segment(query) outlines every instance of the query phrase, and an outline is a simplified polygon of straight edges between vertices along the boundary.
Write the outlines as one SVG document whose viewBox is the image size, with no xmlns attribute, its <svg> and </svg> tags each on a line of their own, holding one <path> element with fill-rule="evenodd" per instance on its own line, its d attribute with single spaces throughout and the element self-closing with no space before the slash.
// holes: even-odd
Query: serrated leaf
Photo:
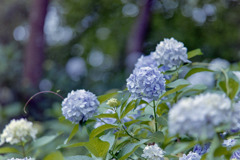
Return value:
<svg viewBox="0 0 240 160">
<path fill-rule="evenodd" d="M 71 133 L 66 142 L 67 143 L 63 143 L 65 144 L 69 143 L 70 140 L 75 136 L 79 129 L 79 124 L 76 124 L 73 129 Z"/>
<path fill-rule="evenodd" d="M 107 134 L 100 137 L 98 138 L 103 141 L 107 141 L 110 145 L 110 149 L 113 145 L 115 140 L 115 135 L 110 132 L 107 133 Z"/>
<path fill-rule="evenodd" d="M 64 160 L 64 158 L 61 153 L 62 152 L 57 151 L 55 152 L 53 152 L 47 155 L 44 159 L 45 160 Z"/>
<path fill-rule="evenodd" d="M 126 106 L 121 115 L 120 118 L 121 119 L 125 117 L 127 113 L 128 113 L 135 108 L 135 105 L 136 101 L 134 100 L 132 101 Z"/>
<path fill-rule="evenodd" d="M 219 87 L 227 94 L 229 98 L 233 100 L 235 97 L 239 89 L 239 83 L 232 78 L 231 77 L 228 81 L 228 86 L 229 88 L 225 87 L 227 86 L 226 83 L 226 81 L 220 81 L 219 83 Z"/>
<path fill-rule="evenodd" d="M 163 132 L 159 131 L 158 131 L 154 133 L 149 137 L 149 141 L 159 143 L 157 142 L 161 143 L 164 142 L 164 136 Z"/>
<path fill-rule="evenodd" d="M 78 156 L 72 156 L 63 158 L 66 160 L 95 160 L 93 158 L 86 156 L 80 155 L 76 155 Z"/>
<path fill-rule="evenodd" d="M 9 147 L 3 147 L 1 148 L 0 149 L 0 154 L 14 153 L 20 154 L 22 153 L 15 148 Z"/>
<path fill-rule="evenodd" d="M 190 70 L 189 71 L 185 76 L 184 79 L 186 79 L 192 75 L 199 72 L 205 72 L 203 71 L 214 72 L 212 70 L 205 68 L 193 68 Z"/>
<path fill-rule="evenodd" d="M 94 117 L 99 118 L 113 118 L 117 119 L 118 117 L 117 113 L 112 114 L 108 114 L 104 113 L 105 114 L 100 114 Z"/>
<path fill-rule="evenodd" d="M 148 141 L 147 139 L 143 139 L 136 143 L 129 143 L 125 146 L 123 147 L 121 151 L 120 151 L 118 155 L 119 159 L 120 160 L 124 160 L 128 158 L 138 147 Z"/>
<path fill-rule="evenodd" d="M 118 126 L 109 124 L 105 124 L 101 126 L 97 128 L 96 128 L 93 130 L 92 131 L 89 137 L 92 138 L 105 131 L 106 130 L 114 128 L 118 128 Z"/>
<path fill-rule="evenodd" d="M 85 147 L 93 154 L 97 157 L 105 157 L 108 152 L 110 145 L 108 142 L 100 140 L 100 139 L 96 137 L 91 139 L 90 140 L 90 141 L 86 143 Z"/>
<path fill-rule="evenodd" d="M 185 85 L 189 85 L 190 84 L 189 81 L 188 81 L 184 79 L 179 79 L 177 80 L 167 84 L 167 87 L 170 88 L 175 88 L 179 86 Z"/>
<path fill-rule="evenodd" d="M 112 92 L 114 93 L 109 93 L 104 95 L 98 96 L 98 100 L 100 103 L 101 104 L 107 100 L 111 98 L 117 94 L 119 93 L 117 92 Z"/>
<path fill-rule="evenodd" d="M 43 146 L 51 142 L 60 135 L 58 134 L 56 135 L 44 136 L 38 139 L 33 142 L 33 148 L 38 148 Z"/>
<path fill-rule="evenodd" d="M 203 55 L 203 54 L 200 49 L 197 49 L 193 50 L 187 53 L 188 55 L 188 59 L 192 58 L 198 55 Z"/>
</svg>

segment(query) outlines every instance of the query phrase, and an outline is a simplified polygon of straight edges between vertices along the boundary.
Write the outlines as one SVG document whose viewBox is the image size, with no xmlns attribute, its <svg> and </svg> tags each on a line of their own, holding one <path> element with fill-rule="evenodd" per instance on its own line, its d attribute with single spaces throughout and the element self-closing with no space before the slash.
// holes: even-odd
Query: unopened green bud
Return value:
<svg viewBox="0 0 240 160">
<path fill-rule="evenodd" d="M 112 107 L 115 107 L 120 105 L 120 100 L 119 102 L 116 98 L 112 98 L 108 100 L 106 104 Z"/>
</svg>

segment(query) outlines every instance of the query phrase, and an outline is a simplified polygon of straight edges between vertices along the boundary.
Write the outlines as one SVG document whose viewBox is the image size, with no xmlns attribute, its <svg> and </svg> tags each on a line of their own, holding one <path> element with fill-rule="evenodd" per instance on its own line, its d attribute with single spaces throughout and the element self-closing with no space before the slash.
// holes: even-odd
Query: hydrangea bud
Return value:
<svg viewBox="0 0 240 160">
<path fill-rule="evenodd" d="M 106 104 L 112 107 L 116 107 L 120 105 L 120 100 L 119 102 L 116 98 L 112 98 L 108 100 Z"/>
</svg>

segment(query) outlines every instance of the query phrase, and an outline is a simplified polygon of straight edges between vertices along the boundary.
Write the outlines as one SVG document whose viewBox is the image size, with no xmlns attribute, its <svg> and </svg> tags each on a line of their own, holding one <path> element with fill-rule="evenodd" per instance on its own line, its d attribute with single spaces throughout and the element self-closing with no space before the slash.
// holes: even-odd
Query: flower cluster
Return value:
<svg viewBox="0 0 240 160">
<path fill-rule="evenodd" d="M 193 152 L 196 153 L 197 153 L 201 156 L 206 153 L 208 152 L 210 145 L 210 143 L 206 143 L 208 144 L 204 144 L 203 148 L 202 146 L 198 144 L 194 146 Z"/>
<path fill-rule="evenodd" d="M 223 146 L 228 148 L 232 147 L 236 144 L 236 140 L 234 139 L 226 139 L 228 140 L 224 140 L 223 145 L 222 143 Z"/>
<path fill-rule="evenodd" d="M 153 59 L 155 59 L 157 63 L 157 65 L 163 65 L 168 67 L 171 68 L 175 66 L 179 66 L 182 62 L 189 63 L 191 62 L 188 59 L 187 53 L 187 49 L 182 42 L 179 42 L 173 38 L 170 39 L 164 39 L 164 41 L 161 41 L 157 46 L 155 52 L 152 53 L 153 57 Z"/>
<path fill-rule="evenodd" d="M 5 127 L 2 134 L 1 133 L 1 138 L 0 145 L 6 142 L 6 143 L 15 144 L 25 142 L 27 142 L 30 138 L 35 139 L 36 137 L 37 131 L 33 126 L 32 122 L 26 121 L 28 120 L 21 118 L 23 119 L 15 120 L 16 119 L 11 120 L 9 124 Z"/>
<path fill-rule="evenodd" d="M 68 94 L 67 98 L 64 99 L 62 103 L 62 113 L 65 117 L 67 119 L 72 122 L 77 124 L 78 123 L 81 121 L 85 122 L 88 118 L 92 117 L 95 112 L 96 112 L 99 105 L 100 104 L 96 96 L 92 93 L 88 91 L 82 90 L 78 90 L 76 91 L 72 91 L 72 92 Z"/>
<path fill-rule="evenodd" d="M 230 99 L 223 94 L 211 93 L 204 94 L 198 95 L 194 97 L 184 98 L 177 103 L 172 108 L 169 113 L 169 131 L 171 134 L 175 134 L 179 133 L 181 135 L 187 134 L 191 136 L 195 136 L 200 137 L 204 136 L 209 138 L 213 136 L 215 132 L 214 128 L 219 125 L 231 123 L 231 103 Z"/>
<path fill-rule="evenodd" d="M 22 159 L 18 158 L 13 158 L 7 160 L 35 160 L 35 159 L 30 157 L 28 158 L 26 157 Z"/>
<path fill-rule="evenodd" d="M 191 152 L 190 151 L 188 155 L 184 154 L 183 155 L 183 156 L 178 159 L 180 160 L 200 160 L 201 158 L 201 156 L 197 153 Z"/>
<path fill-rule="evenodd" d="M 239 160 L 240 158 L 240 149 L 236 151 L 232 154 L 232 155 L 230 159 L 231 160 Z"/>
<path fill-rule="evenodd" d="M 153 144 L 155 145 L 149 145 L 144 148 L 142 156 L 143 157 L 149 160 L 164 160 L 164 153 L 165 153 L 160 147 L 159 148 L 157 144 Z"/>
<path fill-rule="evenodd" d="M 233 104 L 233 108 L 232 119 L 232 124 L 231 131 L 235 132 L 240 130 L 240 116 L 239 118 L 240 112 L 240 102 Z"/>
<path fill-rule="evenodd" d="M 120 105 L 120 100 L 119 102 L 116 98 L 112 98 L 108 100 L 106 104 L 112 107 L 116 107 Z"/>
<path fill-rule="evenodd" d="M 132 94 L 133 98 L 140 98 L 157 99 L 164 91 L 165 93 L 165 80 L 162 73 L 156 68 L 145 67 L 141 67 L 141 68 L 134 70 L 134 71 L 127 80 L 127 87 L 130 93 Z"/>
<path fill-rule="evenodd" d="M 212 60 L 210 63 L 208 68 L 214 71 L 221 71 L 221 69 L 227 69 L 229 67 L 230 63 L 226 60 L 219 58 L 215 58 L 217 59 Z"/>
</svg>

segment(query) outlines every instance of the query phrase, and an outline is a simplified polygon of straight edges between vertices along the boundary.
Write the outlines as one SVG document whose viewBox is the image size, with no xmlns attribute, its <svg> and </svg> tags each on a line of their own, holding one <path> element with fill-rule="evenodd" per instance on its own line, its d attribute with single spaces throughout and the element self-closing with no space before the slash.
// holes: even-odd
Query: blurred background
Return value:
<svg viewBox="0 0 240 160">
<path fill-rule="evenodd" d="M 103 94 L 111 89 L 123 89 L 127 78 L 131 72 L 135 62 L 140 55 L 147 55 L 154 51 L 157 44 L 165 38 L 174 38 L 184 43 L 189 51 L 200 47 L 204 54 L 194 61 L 209 61 L 217 57 L 225 59 L 232 63 L 237 63 L 240 59 L 240 0 L 116 0 L 112 1 L 96 0 L 0 0 L 0 130 L 12 118 L 26 117 L 36 121 L 43 121 L 55 119 L 61 115 L 61 99 L 54 94 L 42 94 L 34 98 L 27 106 L 28 114 L 24 114 L 23 107 L 29 98 L 37 92 L 50 90 L 58 93 L 64 97 L 72 90 L 85 89 L 99 95 Z M 53 125 L 49 123 L 49 128 L 53 129 Z"/>
</svg>

